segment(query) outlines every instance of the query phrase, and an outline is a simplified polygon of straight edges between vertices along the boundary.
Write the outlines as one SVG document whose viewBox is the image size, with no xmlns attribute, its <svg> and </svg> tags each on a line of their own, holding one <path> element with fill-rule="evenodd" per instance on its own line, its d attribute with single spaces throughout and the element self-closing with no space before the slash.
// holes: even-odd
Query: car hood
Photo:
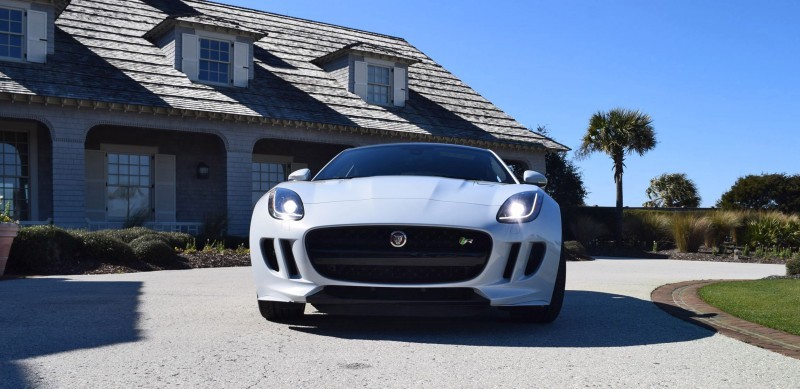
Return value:
<svg viewBox="0 0 800 389">
<path fill-rule="evenodd" d="M 278 186 L 295 191 L 305 204 L 353 201 L 360 201 L 378 199 L 422 199 L 434 201 L 453 202 L 486 205 L 500 205 L 512 195 L 519 192 L 528 191 L 542 191 L 534 185 L 492 183 L 488 182 L 436 177 L 406 176 L 380 176 L 347 179 L 304 182 L 285 182 Z"/>
</svg>

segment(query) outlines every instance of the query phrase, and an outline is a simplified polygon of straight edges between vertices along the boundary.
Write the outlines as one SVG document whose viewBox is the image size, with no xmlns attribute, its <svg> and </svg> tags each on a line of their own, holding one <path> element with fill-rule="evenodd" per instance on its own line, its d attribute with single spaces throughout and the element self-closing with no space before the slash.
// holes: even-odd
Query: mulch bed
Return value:
<svg viewBox="0 0 800 389">
<path fill-rule="evenodd" d="M 250 266 L 250 254 L 227 249 L 224 254 L 217 251 L 198 251 L 190 254 L 184 253 L 177 256 L 170 264 L 159 266 L 138 261 L 136 264 L 125 265 L 104 263 L 95 261 L 79 260 L 66 261 L 52 266 L 45 274 L 33 274 L 23 269 L 7 268 L 5 278 L 14 278 L 38 275 L 66 275 L 89 274 L 112 274 L 131 273 L 144 271 L 167 270 L 178 270 L 196 268 L 232 267 L 243 266 Z"/>
</svg>

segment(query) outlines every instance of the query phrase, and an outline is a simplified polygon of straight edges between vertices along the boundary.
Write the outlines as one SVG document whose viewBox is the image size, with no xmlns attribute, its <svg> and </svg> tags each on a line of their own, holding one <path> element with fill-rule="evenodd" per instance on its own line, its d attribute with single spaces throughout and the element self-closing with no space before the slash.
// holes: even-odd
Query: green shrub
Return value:
<svg viewBox="0 0 800 389">
<path fill-rule="evenodd" d="M 790 247 L 800 245 L 800 218 L 796 215 L 785 215 L 778 212 L 760 212 L 750 214 L 743 230 L 743 243 L 753 246 L 778 247 Z"/>
<path fill-rule="evenodd" d="M 787 272 L 786 274 L 790 276 L 800 275 L 800 258 L 793 258 L 786 261 L 786 266 Z"/>
<path fill-rule="evenodd" d="M 164 240 L 157 236 L 151 237 L 147 236 L 143 236 L 131 242 L 130 247 L 137 258 L 141 261 L 163 267 L 168 267 L 175 262 L 176 255 L 173 248 Z"/>
<path fill-rule="evenodd" d="M 697 252 L 702 244 L 709 224 L 708 219 L 700 216 L 694 213 L 683 212 L 674 214 L 671 221 L 672 226 L 673 238 L 677 247 L 680 252 Z"/>
<path fill-rule="evenodd" d="M 711 248 L 719 248 L 725 241 L 727 237 L 733 238 L 736 230 L 742 223 L 742 213 L 734 211 L 715 211 L 707 214 L 708 222 L 708 227 L 704 239 L 705 246 Z"/>
<path fill-rule="evenodd" d="M 623 232 L 626 239 L 635 243 L 641 243 L 662 242 L 671 240 L 670 227 L 670 220 L 668 214 L 656 211 L 625 211 L 623 219 Z"/>
<path fill-rule="evenodd" d="M 163 237 L 172 248 L 177 248 L 183 250 L 185 250 L 189 245 L 194 244 L 195 238 L 191 235 L 186 233 L 176 232 L 160 232 L 159 236 Z"/>
<path fill-rule="evenodd" d="M 120 240 L 125 243 L 129 243 L 134 240 L 142 236 L 147 235 L 158 234 L 158 232 L 152 230 L 144 227 L 129 227 L 131 228 L 118 229 L 106 230 L 98 231 L 98 232 L 109 236 L 116 239 Z"/>
<path fill-rule="evenodd" d="M 565 241 L 563 248 L 566 252 L 566 259 L 571 261 L 592 260 L 593 258 L 588 255 L 586 249 L 580 242 L 576 241 Z"/>
<path fill-rule="evenodd" d="M 109 234 L 105 231 L 90 232 L 83 235 L 83 246 L 82 255 L 88 258 L 104 263 L 126 266 L 139 270 L 150 270 L 149 266 L 139 261 L 130 246 L 121 240 L 113 237 Z"/>
<path fill-rule="evenodd" d="M 11 247 L 8 261 L 9 272 L 14 272 L 18 269 L 27 271 L 36 274 L 47 274 L 54 270 L 59 269 L 63 263 L 73 260 L 80 249 L 82 244 L 80 239 L 63 229 L 50 225 L 25 227 L 20 230 Z"/>
<path fill-rule="evenodd" d="M 132 249 L 135 244 L 141 242 L 149 242 L 153 241 L 162 242 L 169 246 L 169 242 L 168 242 L 167 238 L 157 233 L 149 234 L 142 235 L 128 242 L 128 244 Z"/>
</svg>

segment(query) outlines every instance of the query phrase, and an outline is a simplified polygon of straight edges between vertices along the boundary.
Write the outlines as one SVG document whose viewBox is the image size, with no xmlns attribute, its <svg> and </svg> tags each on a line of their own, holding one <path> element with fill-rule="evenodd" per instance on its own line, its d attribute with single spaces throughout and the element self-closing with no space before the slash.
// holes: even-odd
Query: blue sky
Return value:
<svg viewBox="0 0 800 389">
<path fill-rule="evenodd" d="M 742 175 L 780 172 L 799 174 L 800 142 L 800 50 L 800 1 L 693 1 L 677 0 L 601 1 L 587 0 L 543 1 L 533 0 L 479 1 L 475 0 L 443 1 L 405 0 L 401 2 L 282 0 L 229 0 L 221 2 L 287 15 L 403 37 L 527 127 L 546 126 L 556 140 L 576 150 L 593 112 L 620 107 L 642 110 L 652 116 L 659 145 L 643 157 L 629 156 L 624 177 L 625 206 L 639 206 L 646 200 L 645 191 L 651 178 L 664 173 L 685 173 L 697 184 L 704 206 L 711 206 Z M 614 205 L 615 191 L 610 159 L 600 153 L 578 162 L 589 193 L 588 205 Z"/>
</svg>

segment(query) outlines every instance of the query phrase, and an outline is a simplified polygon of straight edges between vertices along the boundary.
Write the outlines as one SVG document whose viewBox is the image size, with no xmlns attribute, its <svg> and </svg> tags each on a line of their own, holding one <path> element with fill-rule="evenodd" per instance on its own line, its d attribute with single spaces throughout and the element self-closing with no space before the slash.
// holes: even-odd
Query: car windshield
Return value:
<svg viewBox="0 0 800 389">
<path fill-rule="evenodd" d="M 494 154 L 486 150 L 442 145 L 410 144 L 412 145 L 394 145 L 362 148 L 347 150 L 337 156 L 317 174 L 313 181 L 378 176 L 430 176 L 514 184 L 515 180 Z"/>
</svg>

